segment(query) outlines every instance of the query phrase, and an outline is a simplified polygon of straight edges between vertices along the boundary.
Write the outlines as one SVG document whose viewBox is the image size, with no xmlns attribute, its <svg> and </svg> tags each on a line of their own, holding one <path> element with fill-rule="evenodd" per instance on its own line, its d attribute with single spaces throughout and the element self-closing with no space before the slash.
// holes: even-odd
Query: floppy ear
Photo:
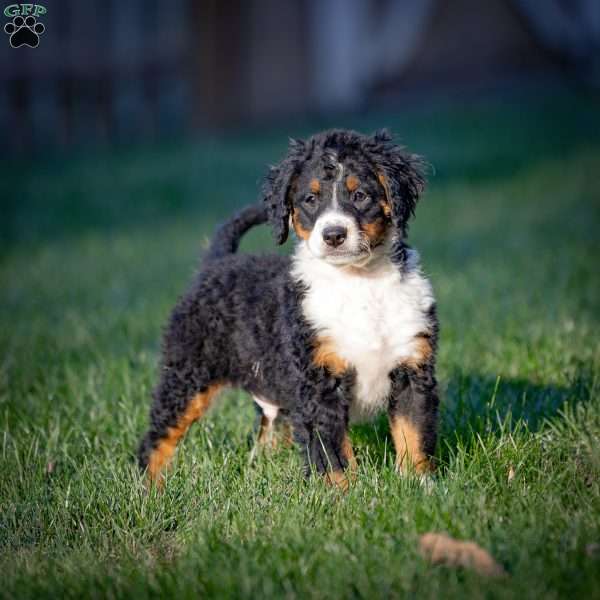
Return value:
<svg viewBox="0 0 600 600">
<path fill-rule="evenodd" d="M 365 150 L 376 171 L 377 176 L 385 191 L 386 199 L 391 211 L 391 218 L 394 226 L 404 237 L 409 219 L 414 213 L 417 201 L 425 186 L 425 179 L 424 174 L 425 164 L 419 156 L 408 153 L 403 147 L 393 143 L 392 137 L 386 129 L 376 132 L 367 142 Z"/>
<path fill-rule="evenodd" d="M 306 144 L 301 140 L 290 139 L 287 157 L 277 165 L 270 168 L 262 188 L 263 200 L 266 203 L 269 221 L 272 227 L 274 237 L 278 245 L 282 244 L 287 240 L 289 228 L 289 218 L 292 207 L 291 205 L 290 190 L 302 164 L 305 160 Z"/>
</svg>

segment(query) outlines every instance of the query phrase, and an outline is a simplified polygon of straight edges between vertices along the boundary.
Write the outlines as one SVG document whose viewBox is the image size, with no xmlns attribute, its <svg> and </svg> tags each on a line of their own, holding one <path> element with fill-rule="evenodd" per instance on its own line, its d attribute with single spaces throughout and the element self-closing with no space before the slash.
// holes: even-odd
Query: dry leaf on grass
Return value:
<svg viewBox="0 0 600 600">
<path fill-rule="evenodd" d="M 498 577 L 506 574 L 504 569 L 489 553 L 474 542 L 456 540 L 444 534 L 430 532 L 421 536 L 420 541 L 421 554 L 428 560 L 434 564 L 443 564 L 449 566 L 459 566 L 472 569 L 482 575 L 493 577 Z"/>
</svg>

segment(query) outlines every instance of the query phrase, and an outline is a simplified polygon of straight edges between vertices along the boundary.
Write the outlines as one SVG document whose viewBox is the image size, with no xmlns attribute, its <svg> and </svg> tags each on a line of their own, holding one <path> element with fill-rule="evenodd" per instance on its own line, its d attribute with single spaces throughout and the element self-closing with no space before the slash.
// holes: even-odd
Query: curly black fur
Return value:
<svg viewBox="0 0 600 600">
<path fill-rule="evenodd" d="M 386 131 L 368 137 L 340 129 L 317 135 L 306 141 L 291 140 L 288 156 L 278 165 L 270 169 L 263 188 L 264 205 L 249 207 L 222 226 L 216 234 L 200 272 L 173 310 L 164 334 L 159 382 L 154 392 L 149 429 L 139 448 L 139 465 L 146 469 L 151 454 L 178 424 L 193 397 L 217 383 L 238 387 L 272 402 L 290 416 L 296 441 L 300 446 L 307 465 L 321 472 L 345 469 L 348 458 L 342 453 L 342 444 L 348 425 L 350 403 L 356 374 L 351 365 L 342 375 L 314 362 L 314 350 L 318 333 L 304 317 L 302 302 L 308 287 L 293 277 L 291 258 L 276 256 L 235 255 L 241 236 L 250 227 L 269 220 L 277 243 L 285 242 L 294 205 L 294 187 L 307 166 L 334 151 L 339 160 L 353 160 L 363 168 L 385 177 L 385 193 L 391 205 L 391 223 L 397 234 L 393 257 L 402 269 L 407 225 L 424 185 L 421 160 L 394 144 Z M 431 454 L 435 448 L 436 401 L 433 353 L 425 365 L 416 370 L 401 366 L 389 375 L 393 383 L 389 406 L 391 413 L 407 414 L 424 433 L 426 453 Z M 437 336 L 437 321 L 433 310 L 429 334 L 434 346 Z"/>
</svg>

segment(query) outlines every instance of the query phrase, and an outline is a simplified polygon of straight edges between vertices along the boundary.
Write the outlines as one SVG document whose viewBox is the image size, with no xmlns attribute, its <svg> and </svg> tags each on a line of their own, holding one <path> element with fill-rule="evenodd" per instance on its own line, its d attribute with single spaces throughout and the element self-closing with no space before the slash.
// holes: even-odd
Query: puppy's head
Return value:
<svg viewBox="0 0 600 600">
<path fill-rule="evenodd" d="M 366 137 L 353 131 L 331 130 L 314 136 L 306 141 L 292 140 L 286 157 L 279 165 L 272 167 L 264 185 L 263 193 L 276 240 L 280 245 L 286 241 L 290 224 L 315 257 L 340 265 L 366 264 L 372 256 L 389 248 L 387 242 L 394 238 L 401 239 L 405 236 L 409 219 L 413 215 L 417 200 L 424 187 L 424 180 L 421 160 L 394 143 L 386 130 Z"/>
</svg>

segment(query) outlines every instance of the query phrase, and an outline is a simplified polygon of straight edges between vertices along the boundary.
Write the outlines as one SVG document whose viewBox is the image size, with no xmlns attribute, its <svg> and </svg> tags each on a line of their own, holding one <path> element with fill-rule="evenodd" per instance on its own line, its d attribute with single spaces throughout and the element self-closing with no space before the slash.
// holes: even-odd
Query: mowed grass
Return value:
<svg viewBox="0 0 600 600">
<path fill-rule="evenodd" d="M 288 597 L 549 598 L 600 597 L 600 355 L 599 342 L 600 118 L 596 100 L 562 92 L 458 107 L 419 109 L 240 134 L 221 139 L 32 161 L 10 161 L 1 166 L 0 288 L 0 597 Z M 360 464 L 359 478 L 345 495 L 302 477 L 298 455 L 292 449 L 261 455 L 250 464 L 254 413 L 247 395 L 230 391 L 207 418 L 193 428 L 178 453 L 163 494 L 146 491 L 133 460 L 137 444 L 146 427 L 162 324 L 195 270 L 201 250 L 215 223 L 254 198 L 266 165 L 281 158 L 288 135 L 304 135 L 328 125 L 351 126 L 368 131 L 388 124 L 412 149 L 425 155 L 436 168 L 410 234 L 438 295 L 441 333 L 438 371 L 442 401 L 437 477 L 431 490 L 396 475 L 385 418 L 350 430 Z M 509 572 L 502 580 L 488 579 L 465 570 L 427 564 L 418 553 L 419 535 L 432 530 L 482 544 Z M 243 251 L 272 250 L 268 231 L 262 227 L 247 238 Z"/>
</svg>

